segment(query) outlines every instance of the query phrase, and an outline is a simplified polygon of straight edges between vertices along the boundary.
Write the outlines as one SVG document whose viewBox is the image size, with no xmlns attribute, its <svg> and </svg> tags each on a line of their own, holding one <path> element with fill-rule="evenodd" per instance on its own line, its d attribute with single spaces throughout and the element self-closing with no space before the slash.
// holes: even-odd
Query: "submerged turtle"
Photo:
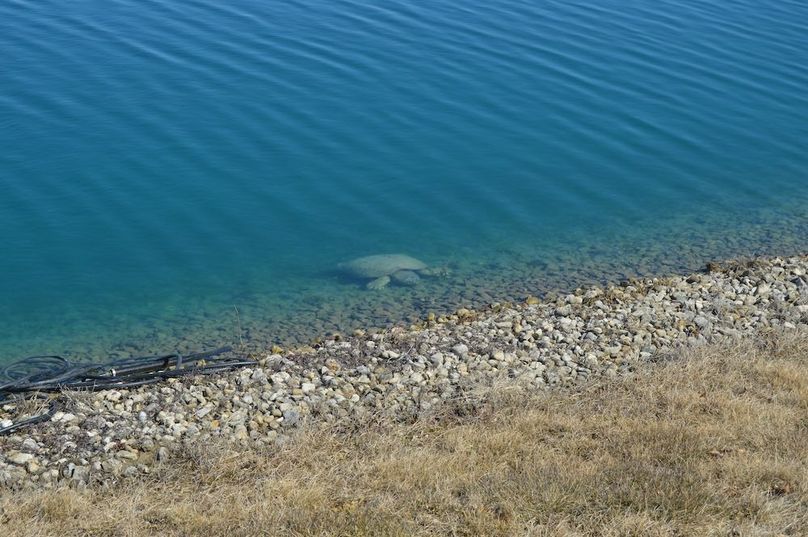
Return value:
<svg viewBox="0 0 808 537">
<path fill-rule="evenodd" d="M 440 269 L 429 268 L 425 263 L 408 255 L 400 254 L 379 254 L 360 258 L 344 263 L 339 264 L 338 268 L 344 273 L 350 276 L 361 279 L 372 279 L 365 287 L 372 290 L 380 289 L 386 286 L 392 281 L 400 285 L 410 286 L 418 284 L 421 275 L 431 276 L 441 274 Z"/>
</svg>

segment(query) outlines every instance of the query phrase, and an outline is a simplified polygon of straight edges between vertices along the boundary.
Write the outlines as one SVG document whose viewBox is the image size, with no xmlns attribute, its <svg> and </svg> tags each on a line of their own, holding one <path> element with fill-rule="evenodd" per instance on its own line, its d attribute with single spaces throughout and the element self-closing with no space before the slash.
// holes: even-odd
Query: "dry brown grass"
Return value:
<svg viewBox="0 0 808 537">
<path fill-rule="evenodd" d="M 689 351 L 681 358 L 648 368 L 635 378 L 590 385 L 579 390 L 526 397 L 505 391 L 488 394 L 483 404 L 459 403 L 413 425 L 368 425 L 354 430 L 310 429 L 275 454 L 230 451 L 205 445 L 160 469 L 149 481 L 125 482 L 108 490 L 7 493 L 1 498 L 0 535 L 487 535 L 723 535 L 808 535 L 808 333 L 803 332 Z"/>
</svg>

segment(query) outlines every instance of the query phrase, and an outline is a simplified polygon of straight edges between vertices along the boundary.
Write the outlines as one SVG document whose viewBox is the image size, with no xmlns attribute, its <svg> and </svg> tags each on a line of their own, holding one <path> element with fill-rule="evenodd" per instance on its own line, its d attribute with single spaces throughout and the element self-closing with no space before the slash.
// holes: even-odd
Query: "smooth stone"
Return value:
<svg viewBox="0 0 808 537">
<path fill-rule="evenodd" d="M 121 459 L 131 460 L 135 460 L 139 457 L 138 456 L 137 454 L 127 450 L 123 450 L 118 452 L 117 452 L 116 456 Z"/>
<path fill-rule="evenodd" d="M 300 419 L 300 415 L 298 411 L 293 409 L 290 409 L 283 412 L 283 420 L 284 425 L 289 426 L 293 426 L 297 425 Z"/>
<path fill-rule="evenodd" d="M 20 465 L 24 465 L 26 464 L 34 459 L 34 455 L 26 453 L 16 452 L 11 452 L 7 457 L 9 461 L 15 464 Z"/>
<path fill-rule="evenodd" d="M 711 324 L 709 320 L 703 316 L 696 316 L 694 319 L 694 324 L 701 329 L 704 329 L 710 326 L 710 324 Z"/>
</svg>

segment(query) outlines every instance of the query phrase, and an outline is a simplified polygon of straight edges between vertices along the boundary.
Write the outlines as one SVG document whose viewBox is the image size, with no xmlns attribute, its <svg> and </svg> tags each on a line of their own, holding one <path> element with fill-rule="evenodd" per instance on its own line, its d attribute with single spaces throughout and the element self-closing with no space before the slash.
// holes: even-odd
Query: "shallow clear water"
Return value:
<svg viewBox="0 0 808 537">
<path fill-rule="evenodd" d="M 538 2 L 493 0 L 259 2 L 80 0 L 74 2 L 5 0 L 0 11 L 0 361 L 31 354 L 60 353 L 93 358 L 236 343 L 254 347 L 307 340 L 321 333 L 411 320 L 422 314 L 629 276 L 690 270 L 716 257 L 805 251 L 808 243 L 808 4 L 744 0 L 709 3 L 695 0 Z M 453 270 L 448 277 L 373 293 L 333 272 L 337 263 L 363 254 L 404 252 Z"/>
</svg>

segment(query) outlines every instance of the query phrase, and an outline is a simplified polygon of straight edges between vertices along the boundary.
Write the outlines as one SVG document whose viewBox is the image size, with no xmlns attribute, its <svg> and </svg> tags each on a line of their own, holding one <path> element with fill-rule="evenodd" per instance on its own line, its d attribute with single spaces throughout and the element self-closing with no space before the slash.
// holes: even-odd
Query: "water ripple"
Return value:
<svg viewBox="0 0 808 537">
<path fill-rule="evenodd" d="M 657 257 L 659 266 L 686 266 L 674 257 L 684 247 L 672 238 L 690 222 L 703 225 L 680 236 L 696 237 L 707 253 L 767 248 L 758 242 L 718 248 L 732 225 L 757 225 L 771 214 L 787 214 L 769 224 L 800 233 L 804 211 L 783 209 L 808 197 L 803 142 L 808 133 L 808 8 L 803 2 L 783 2 L 667 0 L 655 3 L 572 1 L 370 2 L 366 0 L 255 2 L 117 0 L 106 4 L 8 1 L 0 3 L 0 56 L 5 68 L 0 84 L 0 228 L 4 229 L 0 315 L 14 304 L 30 304 L 0 335 L 23 346 L 34 330 L 50 343 L 69 334 L 133 332 L 170 340 L 156 325 L 167 324 L 172 335 L 189 328 L 182 305 L 195 303 L 197 330 L 208 330 L 239 300 L 253 300 L 256 324 L 291 331 L 296 324 L 332 329 L 349 319 L 379 322 L 414 314 L 405 296 L 373 298 L 331 277 L 329 269 L 345 258 L 383 251 L 407 251 L 436 263 L 452 261 L 460 273 L 456 286 L 416 300 L 426 304 L 508 296 L 507 288 L 521 289 L 550 258 L 567 267 L 584 263 L 580 252 L 601 252 L 598 258 L 613 269 L 623 259 L 647 259 L 649 242 L 669 245 Z M 794 246 L 802 239 L 757 228 L 748 236 Z M 488 287 L 474 274 L 503 279 Z"/>
</svg>

